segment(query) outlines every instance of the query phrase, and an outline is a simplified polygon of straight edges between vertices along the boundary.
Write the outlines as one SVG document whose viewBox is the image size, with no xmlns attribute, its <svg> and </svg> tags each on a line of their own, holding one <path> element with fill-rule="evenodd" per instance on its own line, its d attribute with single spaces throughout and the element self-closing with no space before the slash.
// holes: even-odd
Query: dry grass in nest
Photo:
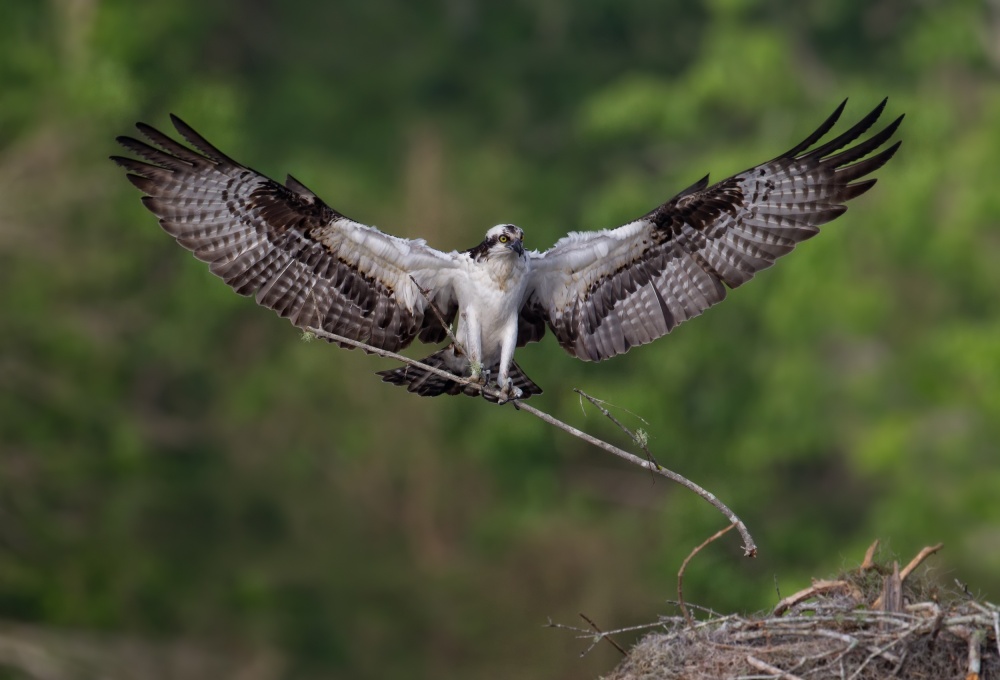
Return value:
<svg viewBox="0 0 1000 680">
<path fill-rule="evenodd" d="M 779 680 L 862 680 L 892 678 L 939 680 L 984 680 L 1000 677 L 1000 606 L 978 601 L 967 592 L 946 603 L 906 580 L 925 558 L 942 546 L 926 548 L 901 571 L 897 563 L 888 567 L 874 563 L 875 542 L 860 567 L 833 581 L 815 581 L 811 587 L 782 600 L 772 612 L 754 616 L 723 616 L 710 611 L 706 620 L 695 621 L 689 614 L 681 596 L 679 604 L 685 616 L 663 617 L 656 626 L 662 630 L 646 636 L 630 651 L 617 669 L 604 680 Z M 593 641 L 610 640 L 611 633 L 598 633 Z"/>
</svg>

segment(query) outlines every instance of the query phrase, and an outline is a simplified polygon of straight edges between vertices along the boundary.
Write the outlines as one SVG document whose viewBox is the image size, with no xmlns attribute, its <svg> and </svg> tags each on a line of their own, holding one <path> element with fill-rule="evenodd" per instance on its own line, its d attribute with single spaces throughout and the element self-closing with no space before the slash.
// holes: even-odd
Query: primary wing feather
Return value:
<svg viewBox="0 0 1000 680">
<path fill-rule="evenodd" d="M 450 277 L 455 258 L 426 246 L 422 241 L 400 239 L 358 223 L 329 207 L 305 186 L 290 176 L 284 186 L 225 156 L 181 120 L 172 116 L 173 125 L 194 150 L 142 122 L 136 127 L 153 145 L 130 137 L 118 137 L 119 142 L 142 159 L 112 157 L 129 172 L 128 179 L 146 194 L 142 202 L 158 217 L 163 228 L 242 296 L 254 295 L 257 302 L 302 328 L 313 326 L 387 350 L 399 350 L 417 337 L 426 342 L 439 342 L 446 334 L 417 285 L 428 291 L 438 308 L 453 318 L 456 306 Z"/>
<path fill-rule="evenodd" d="M 522 319 L 525 341 L 539 339 L 538 318 L 544 318 L 566 351 L 582 359 L 599 361 L 659 338 L 687 319 L 693 318 L 725 297 L 727 288 L 736 288 L 819 231 L 818 227 L 845 212 L 845 202 L 872 188 L 875 179 L 861 179 L 887 162 L 899 146 L 898 142 L 862 161 L 886 143 L 901 122 L 902 115 L 875 135 L 837 154 L 864 134 L 880 116 L 885 100 L 848 131 L 812 151 L 806 151 L 830 130 L 844 109 L 843 103 L 811 136 L 781 156 L 711 186 L 704 178 L 642 218 L 613 230 L 569 234 L 544 253 L 532 255 L 532 277 Z"/>
</svg>

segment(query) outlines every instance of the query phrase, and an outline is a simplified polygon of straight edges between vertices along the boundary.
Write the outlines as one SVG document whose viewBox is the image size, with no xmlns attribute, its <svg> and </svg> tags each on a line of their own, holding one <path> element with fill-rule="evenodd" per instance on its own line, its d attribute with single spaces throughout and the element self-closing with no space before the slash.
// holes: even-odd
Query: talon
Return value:
<svg viewBox="0 0 1000 680">
<path fill-rule="evenodd" d="M 500 405 L 504 404 L 513 399 L 519 399 L 523 393 L 519 388 L 513 385 L 512 379 L 508 379 L 505 385 L 500 390 L 497 403 Z"/>
<path fill-rule="evenodd" d="M 477 372 L 472 372 L 469 378 L 471 382 L 479 386 L 478 395 L 485 399 L 490 400 L 484 388 L 489 387 L 489 379 L 490 371 L 486 370 L 481 370 Z M 469 392 L 469 394 L 475 395 L 475 392 Z"/>
</svg>

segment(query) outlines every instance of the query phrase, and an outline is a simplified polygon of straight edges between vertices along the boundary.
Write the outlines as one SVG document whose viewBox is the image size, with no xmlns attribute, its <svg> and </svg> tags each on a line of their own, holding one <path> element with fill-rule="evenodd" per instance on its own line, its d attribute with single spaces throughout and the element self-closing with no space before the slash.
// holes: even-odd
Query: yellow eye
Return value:
<svg viewBox="0 0 1000 680">
<path fill-rule="evenodd" d="M 507 243 L 509 239 L 506 235 L 501 235 L 498 239 L 500 243 Z"/>
</svg>

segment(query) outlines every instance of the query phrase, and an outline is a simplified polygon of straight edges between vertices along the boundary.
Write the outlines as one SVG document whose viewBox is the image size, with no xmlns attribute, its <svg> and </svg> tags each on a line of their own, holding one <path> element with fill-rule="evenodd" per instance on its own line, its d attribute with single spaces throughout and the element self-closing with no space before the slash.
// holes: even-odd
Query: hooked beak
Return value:
<svg viewBox="0 0 1000 680">
<path fill-rule="evenodd" d="M 518 256 L 524 256 L 524 250 L 522 242 L 519 240 L 513 240 L 507 244 L 507 248 L 512 250 L 517 253 Z"/>
</svg>

